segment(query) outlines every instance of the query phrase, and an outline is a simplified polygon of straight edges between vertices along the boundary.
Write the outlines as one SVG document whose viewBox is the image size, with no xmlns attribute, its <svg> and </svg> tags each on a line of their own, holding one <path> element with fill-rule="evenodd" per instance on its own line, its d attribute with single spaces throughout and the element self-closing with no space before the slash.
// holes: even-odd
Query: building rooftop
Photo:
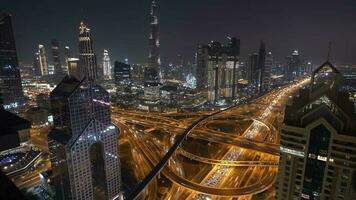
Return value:
<svg viewBox="0 0 356 200">
<path fill-rule="evenodd" d="M 294 97 L 292 100 L 292 104 L 287 106 L 285 112 L 285 124 L 293 126 L 304 127 L 316 120 L 323 118 L 335 128 L 340 134 L 356 136 L 356 117 L 354 105 L 352 101 L 350 101 L 348 92 L 340 91 L 340 81 L 342 80 L 342 76 L 336 68 L 330 63 L 326 62 L 314 71 L 312 77 L 309 87 L 300 90 L 299 95 Z M 330 76 L 331 72 L 335 75 Z M 318 73 L 322 72 L 322 74 Z"/>
<path fill-rule="evenodd" d="M 3 109 L 0 109 L 0 135 L 14 134 L 18 132 L 20 130 L 28 129 L 31 128 L 31 123 L 28 121 L 18 116 L 17 115 Z"/>
<path fill-rule="evenodd" d="M 71 95 L 80 84 L 84 80 L 80 81 L 76 78 L 73 76 L 66 75 L 68 76 L 65 76 L 55 89 L 52 91 L 51 95 L 67 97 Z"/>
</svg>

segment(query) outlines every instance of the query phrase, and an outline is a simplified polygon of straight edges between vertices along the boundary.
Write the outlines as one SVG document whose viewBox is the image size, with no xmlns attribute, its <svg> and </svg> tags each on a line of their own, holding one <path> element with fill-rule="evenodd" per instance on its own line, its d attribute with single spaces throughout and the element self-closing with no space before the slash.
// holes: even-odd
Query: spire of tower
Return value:
<svg viewBox="0 0 356 200">
<path fill-rule="evenodd" d="M 329 40 L 328 52 L 327 57 L 327 61 L 330 61 L 331 50 L 332 46 L 332 42 L 330 41 Z"/>
</svg>

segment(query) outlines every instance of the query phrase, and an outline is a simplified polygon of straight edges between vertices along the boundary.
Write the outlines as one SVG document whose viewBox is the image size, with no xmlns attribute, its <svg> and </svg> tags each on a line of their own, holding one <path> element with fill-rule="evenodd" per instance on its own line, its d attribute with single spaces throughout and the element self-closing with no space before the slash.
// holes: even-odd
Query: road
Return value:
<svg viewBox="0 0 356 200">
<path fill-rule="evenodd" d="M 121 110 L 114 110 L 113 115 L 113 119 L 128 126 L 139 127 L 143 129 L 149 129 L 153 130 L 164 129 L 168 132 L 169 137 L 174 137 L 173 144 L 168 150 L 156 149 L 153 144 L 141 144 L 143 151 L 145 155 L 155 167 L 126 199 L 135 199 L 156 176 L 161 172 L 174 183 L 185 193 L 191 194 L 187 198 L 199 198 L 203 195 L 226 196 L 243 196 L 256 194 L 269 188 L 274 183 L 276 175 L 276 165 L 278 162 L 278 136 L 273 128 L 270 124 L 274 123 L 281 113 L 280 110 L 285 104 L 289 96 L 295 92 L 305 81 L 292 86 L 288 86 L 279 90 L 275 90 L 252 102 L 250 112 L 254 118 L 251 123 L 245 131 L 237 136 L 223 131 L 209 129 L 206 124 L 217 119 L 222 120 L 230 120 L 240 114 L 239 112 L 247 112 L 241 106 L 233 107 L 218 112 L 186 115 L 191 119 L 187 120 L 178 120 L 168 114 L 162 115 L 148 113 L 130 112 L 127 113 Z M 172 169 L 168 163 L 175 163 L 176 151 L 189 136 L 194 137 L 211 142 L 224 144 L 229 146 L 229 151 L 220 159 L 203 158 L 188 152 L 184 153 L 186 157 L 199 162 L 209 164 L 214 166 L 209 172 L 201 175 L 204 178 L 198 183 L 187 179 Z M 134 140 L 144 140 L 136 135 Z M 252 156 L 252 160 L 246 160 L 248 156 Z M 187 123 L 195 119 L 195 121 L 189 125 Z M 180 148 L 179 153 L 184 152 Z M 235 181 L 231 180 L 233 176 Z"/>
</svg>

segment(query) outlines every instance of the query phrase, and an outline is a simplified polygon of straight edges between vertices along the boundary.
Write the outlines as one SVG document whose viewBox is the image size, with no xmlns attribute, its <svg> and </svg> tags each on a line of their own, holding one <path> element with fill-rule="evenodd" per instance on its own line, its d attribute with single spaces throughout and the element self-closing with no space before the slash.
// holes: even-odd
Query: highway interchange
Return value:
<svg viewBox="0 0 356 200">
<path fill-rule="evenodd" d="M 123 110 L 113 107 L 112 115 L 113 121 L 120 130 L 120 140 L 124 140 L 130 144 L 133 162 L 137 162 L 135 171 L 142 174 L 137 179 L 139 184 L 127 198 L 130 199 L 254 199 L 257 195 L 267 191 L 272 198 L 273 193 L 271 189 L 275 182 L 279 157 L 278 154 L 279 150 L 278 129 L 282 123 L 284 107 L 288 100 L 308 79 L 301 81 L 270 92 L 245 104 L 218 111 L 191 113 L 167 114 L 147 113 Z"/>
</svg>

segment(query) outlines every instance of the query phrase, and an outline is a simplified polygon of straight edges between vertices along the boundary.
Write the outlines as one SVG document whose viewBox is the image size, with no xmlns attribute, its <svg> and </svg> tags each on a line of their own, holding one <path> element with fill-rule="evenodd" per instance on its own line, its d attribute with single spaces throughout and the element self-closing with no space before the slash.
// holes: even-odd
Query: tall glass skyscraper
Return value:
<svg viewBox="0 0 356 200">
<path fill-rule="evenodd" d="M 259 72 L 258 79 L 258 84 L 259 92 L 265 91 L 264 90 L 264 84 L 263 82 L 265 78 L 266 74 L 265 64 L 266 54 L 266 46 L 264 41 L 260 41 L 260 47 L 258 55 L 258 68 Z"/>
<path fill-rule="evenodd" d="M 84 22 L 81 22 L 79 28 L 79 66 L 82 76 L 86 75 L 88 80 L 94 81 L 96 80 L 98 76 L 97 61 L 96 55 L 94 51 L 93 41 L 92 39 L 90 30 Z"/>
<path fill-rule="evenodd" d="M 5 109 L 11 109 L 16 108 L 20 106 L 24 103 L 24 99 L 19 66 L 18 61 L 17 54 L 12 26 L 11 15 L 5 14 L 0 15 L 0 93 L 2 93 L 3 103 Z"/>
<path fill-rule="evenodd" d="M 148 68 L 145 72 L 145 81 L 152 82 L 157 82 L 159 81 L 160 67 L 161 63 L 160 56 L 159 48 L 160 48 L 159 34 L 159 30 L 158 9 L 158 0 L 152 0 L 151 2 L 150 17 L 150 26 L 149 47 L 149 63 Z"/>
<path fill-rule="evenodd" d="M 118 155 L 118 136 L 117 129 L 111 122 L 111 115 L 109 99 L 109 94 L 100 86 L 95 83 L 95 78 L 94 63 L 95 54 L 86 55 L 82 52 L 92 52 L 92 49 L 83 45 L 88 44 L 92 45 L 90 38 L 85 38 L 84 34 L 88 34 L 88 30 L 83 23 L 79 40 L 79 46 L 83 48 L 80 55 L 84 62 L 88 63 L 87 69 L 83 69 L 86 65 L 82 65 L 82 78 L 80 79 L 70 75 L 66 76 L 51 93 L 50 97 L 54 121 L 54 125 L 48 136 L 49 140 L 49 149 L 52 156 L 51 160 L 53 170 L 55 177 L 53 178 L 58 199 L 113 199 L 118 197 L 120 189 L 120 161 Z"/>
</svg>

